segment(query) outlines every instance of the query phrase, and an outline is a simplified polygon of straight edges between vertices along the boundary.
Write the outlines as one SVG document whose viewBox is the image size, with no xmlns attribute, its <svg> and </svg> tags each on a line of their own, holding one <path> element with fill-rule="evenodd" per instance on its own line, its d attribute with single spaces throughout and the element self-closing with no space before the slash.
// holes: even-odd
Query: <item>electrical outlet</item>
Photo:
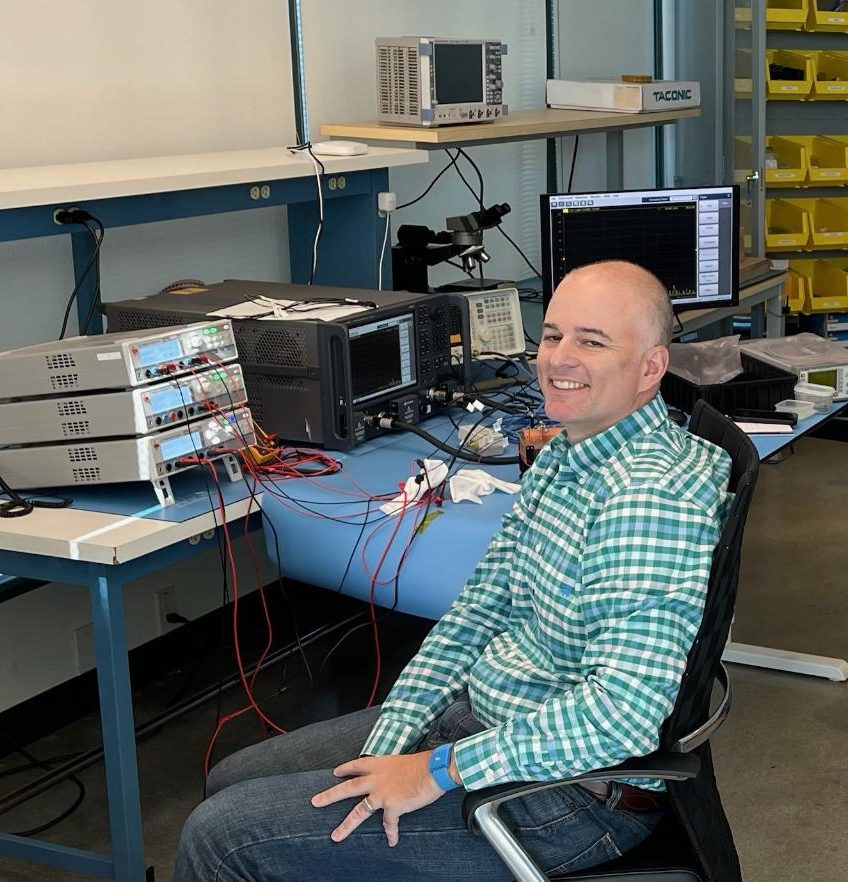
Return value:
<svg viewBox="0 0 848 882">
<path fill-rule="evenodd" d="M 76 649 L 78 673 L 82 674 L 94 668 L 96 664 L 94 646 L 93 623 L 88 623 L 74 631 Z"/>
<path fill-rule="evenodd" d="M 167 621 L 168 614 L 177 614 L 177 603 L 176 590 L 174 585 L 169 585 L 157 591 L 155 596 L 157 612 L 159 624 L 159 633 L 164 634 L 174 630 L 180 624 Z"/>
</svg>

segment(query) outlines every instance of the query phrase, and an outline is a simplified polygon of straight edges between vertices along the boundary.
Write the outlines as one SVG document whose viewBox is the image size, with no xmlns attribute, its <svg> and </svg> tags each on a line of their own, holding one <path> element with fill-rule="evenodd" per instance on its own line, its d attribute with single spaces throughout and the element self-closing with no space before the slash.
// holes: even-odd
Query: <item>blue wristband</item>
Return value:
<svg viewBox="0 0 848 882">
<path fill-rule="evenodd" d="M 437 786 L 444 791 L 448 791 L 456 788 L 460 786 L 451 777 L 449 773 L 449 768 L 453 743 L 445 743 L 435 748 L 431 754 L 428 763 L 428 768 Z"/>
</svg>

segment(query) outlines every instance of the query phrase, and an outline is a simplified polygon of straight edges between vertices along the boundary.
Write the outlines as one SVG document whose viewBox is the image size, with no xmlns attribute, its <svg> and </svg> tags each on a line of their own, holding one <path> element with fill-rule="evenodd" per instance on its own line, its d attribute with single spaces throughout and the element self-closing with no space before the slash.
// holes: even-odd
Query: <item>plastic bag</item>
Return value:
<svg viewBox="0 0 848 882">
<path fill-rule="evenodd" d="M 726 382 L 743 373 L 739 343 L 739 334 L 701 342 L 683 343 L 672 343 L 669 348 L 670 356 L 669 371 L 696 385 L 710 385 Z"/>
</svg>

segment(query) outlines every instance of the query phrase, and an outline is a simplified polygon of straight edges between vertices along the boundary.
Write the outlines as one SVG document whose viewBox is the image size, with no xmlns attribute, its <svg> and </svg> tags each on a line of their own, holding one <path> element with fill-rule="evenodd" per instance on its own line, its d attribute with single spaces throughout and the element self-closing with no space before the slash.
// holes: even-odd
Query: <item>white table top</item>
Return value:
<svg viewBox="0 0 848 882">
<path fill-rule="evenodd" d="M 0 551 L 21 552 L 70 560 L 111 565 L 122 564 L 213 529 L 220 521 L 219 511 L 209 511 L 183 521 L 167 521 L 144 517 L 142 512 L 130 516 L 73 508 L 59 509 L 37 509 L 24 517 L 0 519 Z M 225 510 L 228 524 L 247 515 L 250 498 L 245 498 L 228 503 Z M 257 510 L 254 502 L 250 510 Z M 261 492 L 255 495 L 261 501 Z"/>
<path fill-rule="evenodd" d="M 0 210 L 45 205 L 72 200 L 92 200 L 185 190 L 244 183 L 266 182 L 314 175 L 314 167 L 308 155 L 301 154 L 291 155 L 284 146 L 260 149 L 22 168 L 0 169 Z M 428 162 L 428 152 L 390 146 L 371 146 L 367 154 L 355 156 L 320 156 L 327 175 Z"/>
</svg>

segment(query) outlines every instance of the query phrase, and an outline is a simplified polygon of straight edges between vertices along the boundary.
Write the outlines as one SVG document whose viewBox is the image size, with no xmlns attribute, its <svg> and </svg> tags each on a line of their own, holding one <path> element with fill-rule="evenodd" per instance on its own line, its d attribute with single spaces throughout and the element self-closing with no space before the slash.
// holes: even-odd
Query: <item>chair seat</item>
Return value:
<svg viewBox="0 0 848 882">
<path fill-rule="evenodd" d="M 667 813 L 653 832 L 648 838 L 621 857 L 597 866 L 570 874 L 551 876 L 550 882 L 629 882 L 704 882 L 701 876 L 694 868 L 696 861 L 685 832 L 673 813 Z"/>
</svg>

